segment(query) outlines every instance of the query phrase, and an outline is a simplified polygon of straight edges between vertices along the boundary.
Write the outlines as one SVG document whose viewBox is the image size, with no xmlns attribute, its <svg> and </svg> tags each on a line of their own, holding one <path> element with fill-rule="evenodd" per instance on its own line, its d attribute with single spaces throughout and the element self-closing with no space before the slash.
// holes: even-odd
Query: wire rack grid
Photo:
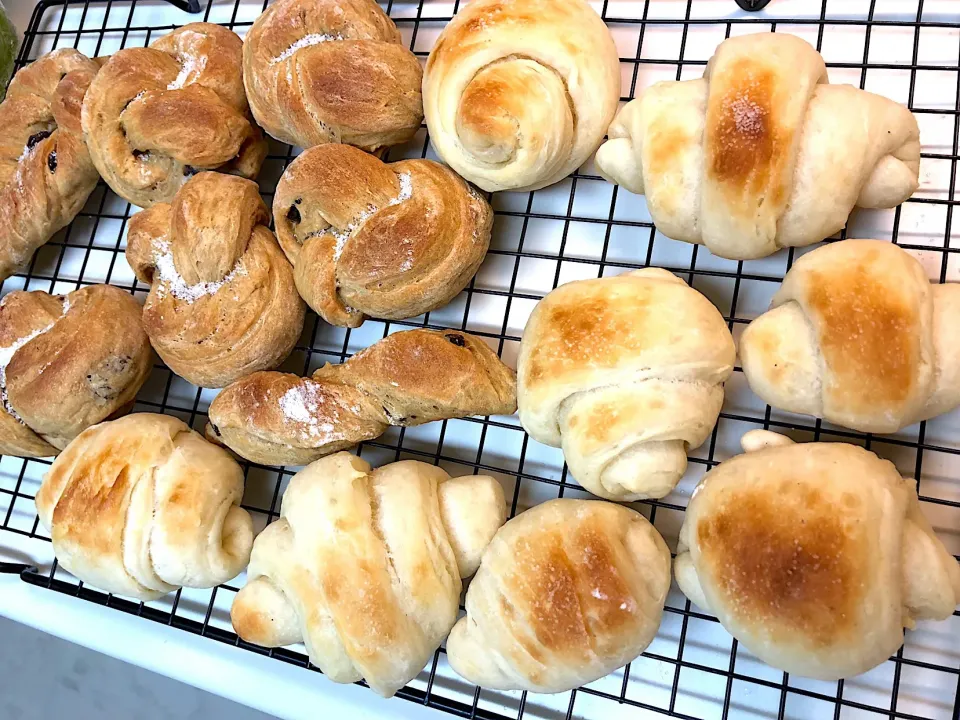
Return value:
<svg viewBox="0 0 960 720">
<path fill-rule="evenodd" d="M 955 0 L 774 0 L 763 13 L 746 14 L 731 0 L 605 0 L 596 4 L 618 43 L 625 101 L 658 80 L 698 77 L 717 44 L 731 35 L 770 30 L 802 35 L 824 53 L 833 82 L 847 82 L 906 103 L 918 117 L 923 145 L 920 192 L 895 211 L 856 211 L 844 236 L 887 238 L 916 255 L 935 281 L 960 279 L 960 231 L 954 229 L 960 120 L 960 14 Z M 400 696 L 462 717 L 497 718 L 794 718 L 960 718 L 960 614 L 909 633 L 904 648 L 877 669 L 847 682 L 827 683 L 792 677 L 764 665 L 732 639 L 712 616 L 701 613 L 673 587 L 659 635 L 642 656 L 622 670 L 578 690 L 554 696 L 489 691 L 467 684 L 451 672 L 442 649 Z M 446 308 L 405 322 L 368 321 L 358 330 L 331 328 L 310 314 L 301 340 L 283 369 L 306 374 L 325 362 L 339 362 L 390 332 L 410 327 L 459 328 L 483 337 L 510 364 L 515 364 L 522 327 L 536 302 L 559 283 L 654 265 L 674 271 L 718 305 L 735 336 L 766 306 L 800 249 L 750 263 L 722 260 L 705 249 L 669 240 L 654 229 L 643 199 L 602 181 L 590 162 L 564 182 L 534 193 L 501 193 L 492 198 L 496 216 L 491 252 L 471 285 Z M 710 441 L 691 453 L 689 470 L 677 490 L 664 500 L 635 504 L 674 546 L 689 495 L 705 471 L 736 452 L 741 433 L 758 426 L 783 431 L 800 440 L 840 440 L 867 446 L 918 480 L 923 509 L 955 555 L 960 553 L 960 411 L 914 426 L 892 436 L 862 435 L 769 408 L 749 392 L 739 368 L 728 383 L 724 409 Z M 358 449 L 374 465 L 409 457 L 438 464 L 454 475 L 484 472 L 503 481 L 512 515 L 553 496 L 588 497 L 568 475 L 560 451 L 529 440 L 514 416 L 446 421 L 413 428 L 397 428 Z M 195 2 L 42 0 L 37 5 L 18 57 L 18 67 L 56 47 L 73 46 L 94 57 L 145 44 L 179 26 L 200 19 L 222 24 L 243 35 L 266 4 L 263 0 L 210 0 L 198 16 L 185 12 Z M 142 298 L 148 289 L 136 281 L 123 255 L 127 222 L 135 209 L 100 184 L 75 222 L 38 253 L 27 269 L 3 284 L 2 293 L 21 288 L 65 292 L 100 281 L 117 285 Z M 304 667 L 311 667 L 302 646 L 268 651 L 239 641 L 229 624 L 229 606 L 244 577 L 211 591 L 185 590 L 153 603 L 137 604 L 86 587 L 54 564 L 48 573 L 29 569 L 20 575 L 26 581 Z M 49 460 L 0 459 L 0 530 L 43 539 L 32 500 Z M 137 410 L 175 414 L 199 430 L 215 391 L 197 389 L 158 365 L 138 398 Z M 383 5 L 417 56 L 425 58 L 441 29 L 457 10 L 459 1 L 390 0 Z M 277 517 L 283 489 L 295 470 L 245 463 L 247 486 L 244 502 L 260 529 Z M 273 142 L 259 182 L 269 204 L 277 179 L 298 149 Z M 433 157 L 425 128 L 412 142 L 390 152 L 389 158 Z"/>
</svg>

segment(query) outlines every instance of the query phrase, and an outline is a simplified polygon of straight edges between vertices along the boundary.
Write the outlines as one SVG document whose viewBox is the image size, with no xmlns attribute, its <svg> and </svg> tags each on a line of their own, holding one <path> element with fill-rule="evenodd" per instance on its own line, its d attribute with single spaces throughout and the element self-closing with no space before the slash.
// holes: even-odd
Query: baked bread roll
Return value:
<svg viewBox="0 0 960 720">
<path fill-rule="evenodd" d="M 252 519 L 239 505 L 244 487 L 242 470 L 227 452 L 210 444 L 176 417 L 139 413 L 88 428 L 75 439 L 54 462 L 35 498 L 39 520 L 50 533 L 58 563 L 84 582 L 105 591 L 142 600 L 152 600 L 182 587 L 209 588 L 235 577 L 248 563 L 253 540 Z"/>
<path fill-rule="evenodd" d="M 742 438 L 747 454 L 725 461 L 706 475 L 690 500 L 681 532 L 675 568 L 678 585 L 691 601 L 716 615 L 726 629 L 761 660 L 785 672 L 827 681 L 861 674 L 887 660 L 903 642 L 903 630 L 921 620 L 944 619 L 952 615 L 960 599 L 960 566 L 944 547 L 921 512 L 913 479 L 903 480 L 893 465 L 860 447 L 838 443 L 793 444 L 789 439 L 766 431 L 753 431 Z"/>
<path fill-rule="evenodd" d="M 638 657 L 657 634 L 670 582 L 670 552 L 658 532 L 642 515 L 626 507 L 597 501 L 556 499 L 523 512 L 498 531 L 482 557 L 479 571 L 465 594 L 466 615 L 456 623 L 446 643 L 447 658 L 453 669 L 467 680 L 485 688 L 550 693 L 563 692 L 597 680 Z"/>
<path fill-rule="evenodd" d="M 411 426 L 437 420 L 475 415 L 509 415 L 516 411 L 516 376 L 482 340 L 462 332 L 419 329 L 392 334 L 338 365 L 325 364 L 308 379 L 275 371 L 252 374 L 228 386 L 211 403 L 206 434 L 209 440 L 224 443 L 247 460 L 270 465 L 301 465 L 381 435 L 390 426 Z"/>
<path fill-rule="evenodd" d="M 408 160 L 386 165 L 376 158 L 348 145 L 328 144 L 308 149 L 289 165 L 277 185 L 273 206 L 278 239 L 294 268 L 297 287 L 302 297 L 326 321 L 337 326 L 358 327 L 367 315 L 387 319 L 407 319 L 446 305 L 468 284 L 482 262 L 489 245 L 493 214 L 487 202 L 446 166 L 427 160 Z"/>
<path fill-rule="evenodd" d="M 535 190 L 558 182 L 578 168 L 595 152 L 616 112 L 620 91 L 620 70 L 617 50 L 606 24 L 584 0 L 474 0 L 460 10 L 441 33 L 427 61 L 423 82 L 423 103 L 429 134 L 438 155 L 460 175 L 487 191 Z"/>
<path fill-rule="evenodd" d="M 267 154 L 267 142 L 250 118 L 242 80 L 241 58 L 242 40 L 231 30 L 209 23 L 190 23 L 155 41 L 149 47 L 118 50 L 103 66 L 83 102 L 82 127 L 93 162 L 111 189 L 128 202 L 143 207 L 170 200 L 191 175 L 200 170 L 215 170 L 255 179 Z"/>
<path fill-rule="evenodd" d="M 648 268 L 613 277 L 571 282 L 551 292 L 536 306 L 524 329 L 518 363 L 518 399 L 521 425 L 535 440 L 562 449 L 571 474 L 585 488 L 599 497 L 620 501 L 665 497 L 685 473 L 688 449 L 700 446 L 711 434 L 723 403 L 723 383 L 733 370 L 735 349 L 731 334 L 718 310 L 701 294 L 664 269 Z"/>
<path fill-rule="evenodd" d="M 502 488 L 492 477 L 472 476 L 451 479 L 442 469 L 422 462 L 402 461 L 376 469 L 345 451 L 311 464 L 292 478 L 282 500 L 281 517 L 256 538 L 245 585 L 235 597 L 230 614 L 238 636 L 249 642 L 270 648 L 304 641 L 311 661 L 333 682 L 348 683 L 364 679 L 374 691 L 389 698 L 421 672 L 457 619 L 462 578 L 475 573 L 482 552 L 506 517 Z"/>
<path fill-rule="evenodd" d="M 846 240 L 818 248 L 796 260 L 772 302 L 771 309 L 750 323 L 741 337 L 739 351 L 745 376 L 752 390 L 773 407 L 823 418 L 827 421 L 865 432 L 889 433 L 960 406 L 960 284 L 930 284 L 920 263 L 907 252 L 889 242 L 874 240 Z"/>
<path fill-rule="evenodd" d="M 0 106 L 0 259 L 0 283 L 29 261 L 35 251 L 75 218 L 96 186 L 98 176 L 84 143 L 80 123 L 80 108 L 85 93 L 98 68 L 95 62 L 75 50 L 64 48 L 47 54 L 19 71 L 14 77 Z"/>
<path fill-rule="evenodd" d="M 86 428 L 132 408 L 134 399 L 152 369 L 152 352 L 141 322 L 141 307 L 131 295 L 113 286 L 93 285 L 59 297 L 39 291 L 13 291 L 0 301 L 0 454 L 27 457 L 54 456 Z"/>
<path fill-rule="evenodd" d="M 823 57 L 803 39 L 782 33 L 759 33 L 727 39 L 719 45 L 701 80 L 657 83 L 625 106 L 609 129 L 609 140 L 597 152 L 596 163 L 602 175 L 632 192 L 646 195 L 647 206 L 658 230 L 670 238 L 705 245 L 717 256 L 733 259 L 761 258 L 782 248 L 811 245 L 843 229 L 853 208 L 892 208 L 909 198 L 918 187 L 920 148 L 918 122 L 907 108 L 886 98 L 846 85 L 829 85 Z"/>
<path fill-rule="evenodd" d="M 270 135 L 284 142 L 304 147 L 328 143 L 346 143 L 371 152 L 410 140 L 419 129 L 423 116 L 420 86 L 422 73 L 418 60 L 402 43 L 398 28 L 373 0 L 278 0 L 265 9 L 246 34 L 243 47 L 243 76 L 251 109 L 257 121 Z"/>
<path fill-rule="evenodd" d="M 254 181 L 211 172 L 194 175 L 176 195 L 171 204 L 160 203 L 131 217 L 125 256 L 140 281 L 151 285 L 143 311 L 143 322 L 151 342 L 164 362 L 177 374 L 200 387 L 222 387 L 252 372 L 276 367 L 289 355 L 302 331 L 306 309 L 296 290 L 292 269 L 267 226 L 270 214 Z"/>
</svg>

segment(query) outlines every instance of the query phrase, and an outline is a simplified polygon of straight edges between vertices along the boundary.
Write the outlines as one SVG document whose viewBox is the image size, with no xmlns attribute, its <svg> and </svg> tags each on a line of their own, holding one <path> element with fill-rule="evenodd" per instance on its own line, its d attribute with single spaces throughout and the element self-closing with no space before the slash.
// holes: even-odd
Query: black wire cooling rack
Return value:
<svg viewBox="0 0 960 720">
<path fill-rule="evenodd" d="M 954 229 L 960 120 L 960 5 L 954 0 L 779 0 L 753 16 L 737 8 L 767 4 L 750 0 L 604 0 L 601 12 L 617 39 L 627 100 L 655 80 L 697 77 L 719 41 L 734 34 L 767 30 L 801 34 L 825 54 L 833 82 L 849 82 L 905 102 L 919 118 L 924 145 L 921 192 L 895 211 L 856 212 L 846 232 L 851 236 L 887 238 L 916 254 L 935 281 L 960 278 L 960 232 Z M 713 617 L 698 612 L 673 588 L 658 638 L 638 660 L 603 680 L 558 697 L 494 692 L 469 685 L 452 674 L 441 648 L 424 671 L 398 696 L 463 717 L 609 720 L 617 717 L 734 718 L 960 718 L 960 615 L 909 634 L 905 647 L 880 668 L 854 680 L 826 683 L 793 678 L 763 665 L 726 634 Z M 514 364 L 523 323 L 536 301 L 559 283 L 656 264 L 674 271 L 717 304 L 736 336 L 766 305 L 795 256 L 793 249 L 762 261 L 740 262 L 717 259 L 705 249 L 669 240 L 655 232 L 642 199 L 603 182 L 589 165 L 562 183 L 535 193 L 495 195 L 495 234 L 486 263 L 467 289 L 449 307 L 406 322 L 367 322 L 357 330 L 330 328 L 310 313 L 302 339 L 284 369 L 307 374 L 325 361 L 339 362 L 394 330 L 412 326 L 457 327 L 485 338 L 509 364 Z M 636 504 L 674 546 L 689 492 L 706 470 L 735 453 L 740 434 L 758 426 L 784 431 L 801 440 L 838 439 L 869 447 L 918 480 L 923 508 L 955 554 L 960 548 L 960 412 L 917 425 L 894 436 L 866 436 L 770 409 L 748 392 L 739 369 L 727 384 L 727 401 L 711 440 L 691 455 L 690 469 L 677 491 L 663 500 Z M 512 514 L 553 496 L 587 496 L 568 476 L 559 451 L 530 441 L 514 417 L 455 420 L 413 428 L 394 428 L 377 441 L 364 443 L 358 451 L 374 465 L 409 457 L 439 464 L 454 475 L 482 472 L 500 478 L 508 492 Z M 244 34 L 266 3 L 259 0 L 141 2 L 41 1 L 36 7 L 17 60 L 19 67 L 54 47 L 74 46 L 92 57 L 147 43 L 184 23 L 204 18 Z M 28 268 L 3 284 L 2 293 L 21 288 L 63 292 L 104 281 L 144 296 L 123 256 L 126 224 L 133 210 L 101 184 L 75 222 L 38 253 Z M 22 580 L 300 666 L 311 667 L 302 647 L 267 650 L 241 642 L 229 626 L 228 607 L 243 578 L 210 591 L 184 590 L 154 603 L 138 604 L 85 587 L 54 564 L 51 570 L 23 569 Z M 0 530 L 43 540 L 32 496 L 50 461 L 0 457 Z M 201 429 L 213 392 L 198 390 L 159 364 L 138 399 L 138 410 L 172 414 Z M 457 10 L 458 2 L 389 0 L 385 7 L 418 57 L 425 57 L 440 30 Z M 245 503 L 261 527 L 278 517 L 280 495 L 295 470 L 248 464 Z M 274 143 L 259 181 L 269 204 L 279 174 L 295 155 L 295 148 Z M 424 129 L 410 145 L 391 150 L 391 159 L 431 155 Z"/>
</svg>

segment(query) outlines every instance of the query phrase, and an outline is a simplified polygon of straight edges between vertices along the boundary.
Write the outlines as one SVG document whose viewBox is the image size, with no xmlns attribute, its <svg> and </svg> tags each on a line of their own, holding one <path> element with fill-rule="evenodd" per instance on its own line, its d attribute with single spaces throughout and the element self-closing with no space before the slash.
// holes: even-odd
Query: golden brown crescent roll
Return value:
<svg viewBox="0 0 960 720">
<path fill-rule="evenodd" d="M 235 598 L 230 612 L 235 631 L 246 641 L 271 648 L 304 641 L 311 660 L 331 681 L 347 683 L 365 679 L 373 690 L 388 698 L 418 675 L 456 621 L 462 578 L 475 573 L 482 552 L 507 515 L 502 490 L 493 477 L 471 476 L 452 479 L 438 467 L 415 461 L 397 462 L 374 470 L 363 460 L 344 451 L 309 465 L 292 478 L 283 498 L 280 518 L 261 533 L 254 544 L 247 582 Z"/>
<path fill-rule="evenodd" d="M 256 183 L 239 177 L 209 172 L 195 175 L 179 190 L 171 204 L 160 203 L 131 217 L 126 256 L 138 279 L 152 285 L 143 310 L 143 324 L 155 349 L 170 369 L 190 382 L 203 387 L 221 387 L 255 371 L 276 367 L 289 355 L 301 333 L 306 309 L 296 290 L 292 269 L 268 227 L 269 213 L 260 196 Z"/>
<path fill-rule="evenodd" d="M 131 408 L 136 395 L 151 371 L 153 358 L 148 339 L 142 327 L 140 306 L 130 294 L 112 286 L 93 285 L 60 297 L 37 291 L 14 291 L 0 299 L 0 454 L 33 457 L 54 456 L 86 428 Z"/>
<path fill-rule="evenodd" d="M 446 305 L 467 285 L 484 259 L 489 243 L 493 217 L 491 207 L 471 187 L 446 167 L 429 160 L 408 160 L 389 164 L 348 145 L 326 144 L 306 150 L 288 166 L 277 186 L 273 204 L 278 240 L 294 267 L 297 289 L 310 306 L 330 324 L 357 328 L 367 316 L 389 319 L 407 319 Z"/>
<path fill-rule="evenodd" d="M 0 283 L 29 261 L 35 251 L 74 219 L 95 187 L 98 177 L 83 140 L 80 122 L 80 110 L 84 95 L 98 69 L 95 62 L 73 49 L 63 48 L 47 54 L 19 71 L 10 83 L 5 99 L 0 105 Z"/>
<path fill-rule="evenodd" d="M 538 189 L 558 182 L 582 165 L 595 152 L 616 112 L 620 93 L 620 70 L 617 49 L 605 23 L 585 0 L 474 0 L 462 8 L 441 33 L 427 61 L 423 82 L 423 103 L 430 138 L 439 156 L 460 175 L 487 191 Z"/>
<path fill-rule="evenodd" d="M 920 263 L 907 252 L 889 242 L 874 240 L 846 240 L 818 248 L 796 260 L 772 302 L 771 309 L 750 323 L 741 337 L 739 350 L 745 376 L 751 388 L 768 404 L 793 412 L 810 415 L 865 432 L 889 433 L 960 406 L 960 284 L 930 284 Z"/>
<path fill-rule="evenodd" d="M 89 89 L 83 104 L 82 128 L 93 161 L 106 183 L 122 198 L 142 208 L 171 200 L 185 180 L 199 170 L 215 170 L 255 179 L 267 152 L 267 142 L 250 118 L 242 80 L 241 56 L 242 40 L 230 30 L 210 23 L 190 23 L 142 48 L 123 49 L 110 57 Z"/>
<path fill-rule="evenodd" d="M 149 601 L 181 587 L 210 588 L 235 577 L 247 565 L 253 540 L 252 519 L 239 505 L 244 489 L 243 471 L 226 451 L 211 444 L 178 419 L 163 415 L 139 413 L 86 429 L 54 461 L 36 497 L 38 517 L 50 534 L 59 564 L 84 582 L 108 592 Z"/>
<path fill-rule="evenodd" d="M 914 481 L 901 478 L 894 465 L 859 447 L 840 443 L 794 444 L 788 439 L 767 431 L 752 431 L 742 439 L 747 453 L 723 462 L 704 477 L 689 503 L 681 533 L 675 570 L 680 589 L 697 605 L 716 614 L 725 628 L 761 660 L 788 673 L 831 681 L 860 674 L 887 660 L 903 642 L 903 627 L 912 628 L 917 621 L 948 618 L 960 602 L 960 566 L 944 547 L 921 512 Z"/>
<path fill-rule="evenodd" d="M 721 315 L 708 299 L 666 270 L 648 268 L 613 277 L 571 282 L 551 292 L 536 306 L 524 330 L 518 363 L 518 398 L 521 424 L 531 437 L 547 445 L 562 448 L 572 476 L 590 492 L 608 499 L 624 501 L 667 496 L 685 473 L 688 449 L 700 446 L 711 434 L 723 403 L 723 383 L 732 372 L 735 359 L 734 341 Z"/>
<path fill-rule="evenodd" d="M 208 439 L 224 443 L 247 460 L 273 465 L 301 465 L 381 435 L 390 426 L 411 426 L 437 420 L 475 415 L 511 415 L 516 409 L 516 380 L 514 374 L 483 341 L 461 331 L 416 329 L 392 334 L 338 365 L 325 365 L 308 378 L 277 372 L 260 372 L 244 378 L 225 388 L 214 400 L 209 409 Z"/>
<path fill-rule="evenodd" d="M 267 133 L 284 142 L 305 147 L 328 143 L 347 143 L 371 152 L 408 141 L 418 131 L 423 115 L 420 86 L 422 73 L 418 59 L 402 45 L 398 28 L 373 0 L 278 0 L 265 9 L 248 31 L 243 44 L 243 76 L 252 113 Z"/>
<path fill-rule="evenodd" d="M 670 583 L 670 552 L 658 532 L 642 515 L 626 507 L 598 501 L 556 499 L 523 512 L 500 529 L 482 556 L 480 567 L 465 596 L 466 615 L 454 627 L 446 643 L 447 658 L 456 673 L 485 688 L 550 693 L 563 692 L 597 680 L 638 657 L 656 635 Z"/>
<path fill-rule="evenodd" d="M 669 238 L 706 245 L 714 255 L 734 259 L 761 258 L 782 248 L 811 245 L 843 229 L 853 207 L 891 208 L 908 199 L 918 187 L 920 148 L 918 123 L 910 110 L 891 100 L 847 85 L 830 85 L 822 56 L 803 39 L 782 33 L 758 33 L 727 39 L 718 47 L 701 80 L 656 83 L 622 109 L 609 130 L 609 139 L 597 152 L 596 163 L 602 175 L 635 193 L 645 194 L 648 208 L 657 228 Z"/>
</svg>

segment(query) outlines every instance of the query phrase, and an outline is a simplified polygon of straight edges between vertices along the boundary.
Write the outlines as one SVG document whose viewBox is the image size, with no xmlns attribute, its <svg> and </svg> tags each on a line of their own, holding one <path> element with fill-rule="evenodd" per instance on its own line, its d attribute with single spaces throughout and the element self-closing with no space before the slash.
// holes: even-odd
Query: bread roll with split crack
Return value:
<svg viewBox="0 0 960 720">
<path fill-rule="evenodd" d="M 252 520 L 247 512 L 239 507 L 244 487 L 243 471 L 227 452 L 211 444 L 177 418 L 163 415 L 139 413 L 86 429 L 56 458 L 35 498 L 40 523 L 50 532 L 58 563 L 83 582 L 104 591 L 145 601 L 156 599 L 180 587 L 209 588 L 234 578 L 247 565 L 253 540 Z"/>
<path fill-rule="evenodd" d="M 825 680 L 848 678 L 872 669 L 889 658 L 903 644 L 903 630 L 923 620 L 942 620 L 951 616 L 960 601 L 960 566 L 944 547 L 921 511 L 914 479 L 903 479 L 891 463 L 860 447 L 839 443 L 796 443 L 768 431 L 753 431 L 742 438 L 746 453 L 721 463 L 704 477 L 689 503 L 681 533 L 675 567 L 678 584 L 690 600 L 706 611 L 715 613 L 725 628 L 752 653 L 771 666 L 792 674 Z"/>
<path fill-rule="evenodd" d="M 687 451 L 702 444 L 714 429 L 723 401 L 723 383 L 733 370 L 736 349 L 724 319 L 707 298 L 664 269 L 647 268 L 612 277 L 571 282 L 549 293 L 533 310 L 523 333 L 518 364 L 518 398 L 521 424 L 533 439 L 562 449 L 572 476 L 585 488 L 599 497 L 621 501 L 663 497 L 671 492 L 686 471 Z"/>
<path fill-rule="evenodd" d="M 818 248 L 796 260 L 772 301 L 771 309 L 751 322 L 741 336 L 739 348 L 744 374 L 752 390 L 773 407 L 813 416 L 864 432 L 890 433 L 957 408 L 960 397 L 960 284 L 930 284 L 922 266 L 912 255 L 889 242 L 874 240 L 845 240 Z"/>
<path fill-rule="evenodd" d="M 650 214 L 659 231 L 670 238 L 705 245 L 713 254 L 730 259 L 762 258 L 784 247 L 800 247 L 818 242 L 843 229 L 853 208 L 891 208 L 907 200 L 919 186 L 920 142 L 917 120 L 907 108 L 889 99 L 846 85 L 830 85 L 822 56 L 803 39 L 782 33 L 758 33 L 728 39 L 720 44 L 700 80 L 656 83 L 620 111 L 595 159 L 601 174 L 632 192 L 645 195 Z"/>
<path fill-rule="evenodd" d="M 231 610 L 232 623 L 241 639 L 270 648 L 304 641 L 312 662 L 332 681 L 346 683 L 364 679 L 376 693 L 390 697 L 421 672 L 457 619 L 462 579 L 476 572 L 482 552 L 506 518 L 503 490 L 495 479 L 483 476 L 451 478 L 441 468 L 415 461 L 397 462 L 374 470 L 361 458 L 342 452 L 312 463 L 292 478 L 282 500 L 281 516 L 256 539 L 245 585 L 235 597 Z"/>
<path fill-rule="evenodd" d="M 131 410 L 135 397 L 152 370 L 153 355 L 141 322 L 141 306 L 129 293 L 109 285 L 92 285 L 59 297 L 40 291 L 13 291 L 2 298 L 0 308 L 0 454 L 37 458 L 55 455 L 87 427 Z"/>
<path fill-rule="evenodd" d="M 447 657 L 454 670 L 469 681 L 489 689 L 553 693 L 564 692 L 599 679 L 637 658 L 656 636 L 670 583 L 670 552 L 656 529 L 640 514 L 628 508 L 599 501 L 560 499 L 543 503 L 513 518 L 497 532 L 481 559 L 480 568 L 466 593 L 466 614 L 453 629 L 446 643 Z"/>
</svg>

